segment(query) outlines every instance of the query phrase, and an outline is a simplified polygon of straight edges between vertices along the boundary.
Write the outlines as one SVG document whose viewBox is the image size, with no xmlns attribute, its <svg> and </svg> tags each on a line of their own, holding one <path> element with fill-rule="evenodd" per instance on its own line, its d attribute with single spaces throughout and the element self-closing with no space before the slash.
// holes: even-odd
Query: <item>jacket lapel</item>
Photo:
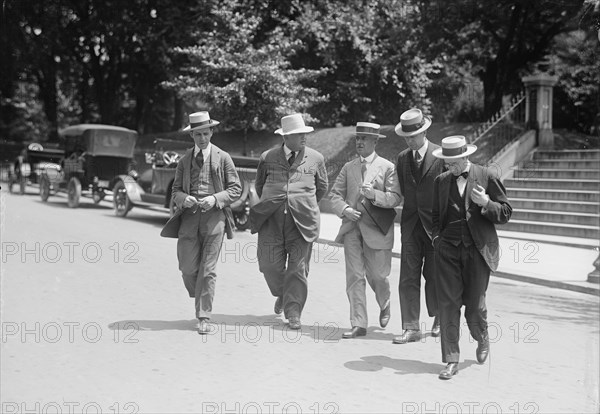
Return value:
<svg viewBox="0 0 600 414">
<path fill-rule="evenodd" d="M 445 220 L 448 203 L 449 194 L 450 190 L 450 186 L 452 183 L 451 176 L 451 172 L 445 176 L 443 181 L 440 186 L 440 196 L 439 200 L 440 206 L 440 223 L 443 223 Z"/>
<path fill-rule="evenodd" d="M 424 163 L 422 167 L 422 177 L 424 177 L 427 173 L 433 164 L 435 160 L 435 158 L 432 154 L 433 149 L 431 144 L 430 144 L 425 155 L 423 162 Z"/>
</svg>

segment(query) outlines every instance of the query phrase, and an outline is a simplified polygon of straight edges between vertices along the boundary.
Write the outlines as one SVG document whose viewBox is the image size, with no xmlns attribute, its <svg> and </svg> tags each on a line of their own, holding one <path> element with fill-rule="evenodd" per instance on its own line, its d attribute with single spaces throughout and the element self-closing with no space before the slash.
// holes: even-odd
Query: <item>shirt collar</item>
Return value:
<svg viewBox="0 0 600 414">
<path fill-rule="evenodd" d="M 368 156 L 363 158 L 361 155 L 360 160 L 362 162 L 365 162 L 369 164 L 373 162 L 374 159 L 376 154 L 375 151 Z"/>
<path fill-rule="evenodd" d="M 212 145 L 210 142 L 209 142 L 206 149 L 204 150 L 203 151 L 203 158 L 205 162 L 208 158 L 209 157 Z M 194 156 L 197 156 L 198 152 L 199 154 L 200 148 L 196 145 L 195 145 L 194 150 Z"/>
<path fill-rule="evenodd" d="M 418 150 L 414 151 L 413 152 L 413 158 L 415 158 L 417 151 L 421 155 L 421 159 L 424 159 L 428 148 L 428 141 L 425 137 L 424 143 Z"/>
<path fill-rule="evenodd" d="M 288 146 L 284 144 L 283 146 L 284 152 L 286 158 L 289 158 L 290 154 L 291 154 L 292 150 L 287 147 Z"/>
</svg>

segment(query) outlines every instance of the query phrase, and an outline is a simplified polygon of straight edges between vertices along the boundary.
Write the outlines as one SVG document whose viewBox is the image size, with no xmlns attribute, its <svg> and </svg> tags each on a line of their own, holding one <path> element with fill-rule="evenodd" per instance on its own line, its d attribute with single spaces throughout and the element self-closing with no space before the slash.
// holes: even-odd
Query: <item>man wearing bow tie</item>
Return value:
<svg viewBox="0 0 600 414">
<path fill-rule="evenodd" d="M 216 283 L 216 266 L 225 233 L 230 240 L 233 236 L 233 217 L 229 205 L 240 197 L 241 191 L 241 184 L 234 164 L 229 154 L 210 142 L 213 134 L 213 128 L 220 123 L 210 118 L 208 111 L 189 114 L 190 125 L 185 128 L 194 141 L 195 146 L 187 151 L 178 163 L 172 190 L 172 197 L 178 209 L 179 220 L 170 219 L 165 227 L 177 222 L 179 228 L 174 230 L 178 238 L 177 253 L 184 284 L 190 296 L 194 298 L 199 334 L 207 334 L 211 331 L 208 322 L 211 315 Z"/>
<path fill-rule="evenodd" d="M 374 292 L 380 309 L 379 322 L 382 328 L 386 327 L 390 318 L 390 287 L 388 278 L 391 268 L 392 249 L 394 242 L 394 223 L 383 232 L 365 209 L 361 201 L 362 197 L 371 201 L 365 201 L 381 208 L 392 209 L 400 203 L 400 190 L 393 163 L 379 156 L 375 151 L 378 140 L 387 137 L 379 133 L 380 125 L 366 122 L 357 122 L 355 135 L 356 149 L 359 157 L 345 164 L 339 174 L 331 191 L 331 204 L 333 212 L 342 218 L 342 224 L 335 241 L 344 244 L 344 250 L 346 269 L 346 290 L 350 304 L 350 318 L 352 329 L 343 334 L 343 338 L 353 338 L 366 335 L 368 325 L 366 295 L 366 283 L 368 282 Z"/>
<path fill-rule="evenodd" d="M 441 345 L 443 362 L 448 365 L 438 374 L 440 379 L 451 379 L 458 371 L 461 306 L 465 305 L 465 316 L 471 336 L 478 342 L 476 354 L 478 363 L 484 363 L 489 354 L 490 349 L 487 327 L 487 311 L 485 298 L 491 272 L 497 269 L 499 258 L 499 243 L 495 225 L 508 222 L 512 213 L 512 208 L 507 198 L 505 189 L 497 176 L 487 168 L 471 163 L 467 157 L 476 151 L 476 146 L 467 144 L 464 136 L 452 136 L 442 139 L 442 147 L 433 152 L 434 156 L 444 160 L 448 171 L 435 178 L 433 197 L 433 243 L 436 255 L 436 263 L 438 272 L 437 285 L 438 304 L 441 327 Z"/>
</svg>

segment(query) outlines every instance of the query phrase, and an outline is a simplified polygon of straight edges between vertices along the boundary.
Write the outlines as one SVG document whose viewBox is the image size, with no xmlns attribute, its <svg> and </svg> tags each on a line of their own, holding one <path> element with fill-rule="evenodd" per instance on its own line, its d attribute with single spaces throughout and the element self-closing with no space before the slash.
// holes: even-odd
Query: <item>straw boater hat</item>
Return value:
<svg viewBox="0 0 600 414">
<path fill-rule="evenodd" d="M 415 108 L 408 110 L 401 114 L 400 119 L 400 123 L 396 124 L 395 130 L 396 134 L 404 137 L 408 137 L 416 135 L 426 130 L 430 127 L 432 122 L 430 118 L 422 114 L 421 110 Z"/>
<path fill-rule="evenodd" d="M 356 126 L 356 130 L 354 134 L 355 136 L 360 134 L 361 135 L 366 135 L 381 138 L 386 138 L 385 135 L 379 133 L 380 125 L 375 123 L 363 122 L 357 122 Z"/>
<path fill-rule="evenodd" d="M 283 136 L 286 135 L 300 133 L 305 133 L 314 132 L 314 127 L 306 126 L 303 119 L 301 114 L 297 113 L 296 114 L 288 115 L 281 118 L 281 127 L 274 132 Z"/>
<path fill-rule="evenodd" d="M 478 148 L 474 145 L 466 143 L 466 138 L 463 136 L 457 135 L 443 138 L 441 148 L 434 149 L 432 153 L 435 157 L 443 159 L 456 159 L 464 157 L 474 153 Z"/>
<path fill-rule="evenodd" d="M 200 112 L 196 112 L 189 115 L 189 121 L 190 125 L 186 126 L 183 131 L 189 131 L 199 129 L 203 129 L 216 126 L 220 124 L 220 122 L 215 120 L 210 119 L 209 113 L 205 111 Z"/>
</svg>

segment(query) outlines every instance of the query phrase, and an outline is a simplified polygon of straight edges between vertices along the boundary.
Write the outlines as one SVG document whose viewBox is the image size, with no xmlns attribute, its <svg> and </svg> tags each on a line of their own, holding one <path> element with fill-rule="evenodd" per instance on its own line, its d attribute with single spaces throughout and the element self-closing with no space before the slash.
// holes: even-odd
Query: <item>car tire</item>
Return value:
<svg viewBox="0 0 600 414">
<path fill-rule="evenodd" d="M 124 182 L 120 180 L 115 185 L 113 188 L 113 207 L 115 215 L 121 217 L 125 217 L 128 213 L 133 207 L 133 205 L 130 200 L 127 194 L 126 188 Z"/>
<path fill-rule="evenodd" d="M 40 182 L 39 184 L 40 190 L 40 194 L 41 200 L 46 203 L 50 195 L 50 182 L 49 178 L 46 174 L 42 174 L 40 178 Z"/>
<path fill-rule="evenodd" d="M 79 206 L 82 190 L 81 184 L 80 180 L 76 177 L 71 177 L 68 182 L 67 186 L 68 206 L 71 208 L 76 208 Z"/>
</svg>

